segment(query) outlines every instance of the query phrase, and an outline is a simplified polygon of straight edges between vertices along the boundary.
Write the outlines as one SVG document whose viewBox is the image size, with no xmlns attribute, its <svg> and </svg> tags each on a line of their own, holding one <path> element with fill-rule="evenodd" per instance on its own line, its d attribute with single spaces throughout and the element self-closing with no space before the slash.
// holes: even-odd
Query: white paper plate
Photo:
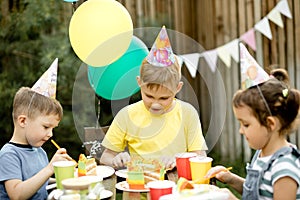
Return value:
<svg viewBox="0 0 300 200">
<path fill-rule="evenodd" d="M 173 188 L 173 194 L 172 194 L 161 196 L 159 200 L 199 200 L 197 199 L 206 200 L 212 200 L 210 199 L 217 200 L 221 200 L 228 199 L 229 195 L 225 192 L 220 190 L 221 189 L 216 186 L 207 184 L 194 184 L 195 189 L 188 189 L 183 191 L 179 193 L 176 189 L 176 187 Z"/>
<path fill-rule="evenodd" d="M 99 165 L 96 167 L 97 175 L 97 176 L 101 176 L 103 179 L 106 178 L 110 177 L 111 176 L 115 173 L 115 171 L 112 167 L 103 165 Z M 79 176 L 78 175 L 77 170 L 79 169 L 77 168 L 76 167 L 75 173 L 75 177 Z"/>
<path fill-rule="evenodd" d="M 193 196 L 185 196 L 177 194 L 172 194 L 164 195 L 159 198 L 159 200 L 200 200 L 198 199 L 205 200 L 221 200 L 228 199 L 229 195 L 227 193 L 223 192 L 207 192 L 207 193 L 195 195 Z"/>
<path fill-rule="evenodd" d="M 107 190 L 102 190 L 104 191 L 101 191 L 100 195 L 100 199 L 103 199 L 111 197 L 113 194 L 111 191 Z"/>
<path fill-rule="evenodd" d="M 115 186 L 117 189 L 128 192 L 149 192 L 149 189 L 148 188 L 142 189 L 130 189 L 129 187 L 129 183 L 128 185 L 127 181 L 124 181 L 117 183 Z"/>
<path fill-rule="evenodd" d="M 62 194 L 63 196 L 63 190 L 57 189 L 53 190 L 50 194 L 49 193 L 48 200 L 57 200 L 59 199 Z M 103 199 L 111 197 L 113 194 L 114 193 L 108 190 L 102 190 L 100 194 L 100 199 Z"/>
<path fill-rule="evenodd" d="M 127 171 L 129 170 L 125 169 L 120 169 L 122 170 L 118 170 L 115 172 L 116 176 L 123 178 L 125 178 L 126 180 L 127 176 Z"/>
<path fill-rule="evenodd" d="M 115 171 L 112 167 L 103 165 L 98 165 L 96 169 L 97 171 L 97 175 L 103 177 L 103 178 L 107 178 L 111 176 L 115 173 Z"/>
<path fill-rule="evenodd" d="M 49 190 L 56 189 L 57 186 L 56 183 L 51 183 L 53 184 L 50 184 L 46 186 L 46 190 Z"/>
</svg>

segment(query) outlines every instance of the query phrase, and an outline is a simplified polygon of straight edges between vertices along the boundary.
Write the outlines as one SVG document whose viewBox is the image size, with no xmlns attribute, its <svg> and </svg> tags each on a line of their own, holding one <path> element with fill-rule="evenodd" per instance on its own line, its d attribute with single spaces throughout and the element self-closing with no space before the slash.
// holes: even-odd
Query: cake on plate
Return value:
<svg viewBox="0 0 300 200">
<path fill-rule="evenodd" d="M 84 155 L 85 154 L 81 154 L 79 155 L 78 168 L 78 177 L 82 176 L 86 176 L 91 175 L 96 176 L 97 174 L 97 169 L 96 171 L 97 164 L 95 160 L 95 158 L 89 158 Z"/>
<path fill-rule="evenodd" d="M 148 182 L 156 180 L 164 180 L 164 167 L 162 163 L 161 163 L 157 160 L 153 159 L 149 159 L 145 160 L 140 158 L 132 158 L 130 162 L 128 163 L 127 164 L 127 171 L 128 169 L 127 175 L 127 179 L 126 179 L 130 189 L 134 189 L 141 190 L 145 189 L 145 186 Z"/>
<path fill-rule="evenodd" d="M 186 189 L 194 189 L 194 187 L 193 183 L 186 179 L 187 178 L 181 177 L 180 177 L 177 182 L 177 190 L 180 192 Z"/>
</svg>

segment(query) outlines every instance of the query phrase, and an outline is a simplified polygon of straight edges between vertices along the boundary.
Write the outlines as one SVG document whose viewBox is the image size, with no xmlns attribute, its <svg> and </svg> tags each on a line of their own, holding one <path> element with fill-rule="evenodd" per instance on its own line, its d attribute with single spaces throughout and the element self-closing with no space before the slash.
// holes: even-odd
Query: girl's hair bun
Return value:
<svg viewBox="0 0 300 200">
<path fill-rule="evenodd" d="M 276 68 L 278 69 L 274 69 L 270 72 L 270 76 L 271 75 L 278 80 L 283 82 L 287 84 L 288 85 L 290 85 L 290 81 L 289 76 L 286 70 L 282 68 Z"/>
</svg>

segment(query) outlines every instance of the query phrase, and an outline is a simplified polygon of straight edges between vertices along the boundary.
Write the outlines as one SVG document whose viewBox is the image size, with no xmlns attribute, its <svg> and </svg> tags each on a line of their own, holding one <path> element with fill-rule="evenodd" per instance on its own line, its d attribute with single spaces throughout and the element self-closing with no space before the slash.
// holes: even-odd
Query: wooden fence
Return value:
<svg viewBox="0 0 300 200">
<path fill-rule="evenodd" d="M 198 52 L 200 53 L 207 50 L 215 49 L 233 40 L 238 38 L 266 16 L 279 2 L 279 0 L 119 0 L 128 10 L 132 18 L 135 28 L 144 27 L 159 27 L 166 25 L 168 29 L 180 32 L 190 37 L 204 48 Z M 193 91 L 196 95 L 196 105 L 199 109 L 202 123 L 207 142 L 211 150 L 218 152 L 226 159 L 234 160 L 242 156 L 244 160 L 249 160 L 251 156 L 251 152 L 247 144 L 238 131 L 239 126 L 233 114 L 231 104 L 232 97 L 234 93 L 239 87 L 239 64 L 232 59 L 229 68 L 219 58 L 216 65 L 217 71 L 213 73 L 204 59 L 200 56 L 196 77 L 192 77 L 187 69 L 183 66 L 183 75 L 193 89 Z M 272 36 L 272 40 L 255 30 L 256 51 L 248 49 L 258 62 L 268 72 L 271 65 L 277 65 L 287 69 L 291 79 L 291 85 L 299 89 L 300 87 L 300 0 L 287 0 L 292 19 L 285 16 L 281 15 L 284 27 L 282 28 L 270 21 L 270 25 Z M 171 40 L 175 54 L 179 46 L 183 53 L 191 53 L 189 47 L 180 46 L 180 41 L 175 40 L 175 42 Z M 183 91 L 178 97 L 191 102 L 195 102 L 195 97 L 190 95 L 190 92 Z M 291 142 L 300 146 L 300 136 L 298 132 L 290 137 Z"/>
</svg>

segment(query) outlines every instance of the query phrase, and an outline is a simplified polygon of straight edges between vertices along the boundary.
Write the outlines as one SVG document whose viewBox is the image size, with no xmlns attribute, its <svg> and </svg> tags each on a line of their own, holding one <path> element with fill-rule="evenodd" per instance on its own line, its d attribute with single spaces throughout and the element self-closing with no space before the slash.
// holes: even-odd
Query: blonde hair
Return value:
<svg viewBox="0 0 300 200">
<path fill-rule="evenodd" d="M 35 119 L 37 117 L 41 115 L 58 115 L 60 121 L 62 119 L 63 115 L 63 110 L 61 105 L 56 99 L 52 99 L 35 92 L 29 88 L 27 87 L 21 87 L 17 92 L 15 95 L 13 103 L 13 110 L 12 115 L 14 123 L 17 120 L 18 116 L 23 114 L 25 115 L 31 119 Z"/>
<path fill-rule="evenodd" d="M 179 83 L 181 79 L 181 69 L 177 61 L 177 59 L 172 65 L 164 67 L 159 67 L 148 63 L 146 59 L 144 59 L 141 66 L 140 71 L 140 76 L 141 80 L 145 85 L 151 89 L 157 89 L 162 86 L 166 87 L 172 91 L 176 91 Z"/>
</svg>

